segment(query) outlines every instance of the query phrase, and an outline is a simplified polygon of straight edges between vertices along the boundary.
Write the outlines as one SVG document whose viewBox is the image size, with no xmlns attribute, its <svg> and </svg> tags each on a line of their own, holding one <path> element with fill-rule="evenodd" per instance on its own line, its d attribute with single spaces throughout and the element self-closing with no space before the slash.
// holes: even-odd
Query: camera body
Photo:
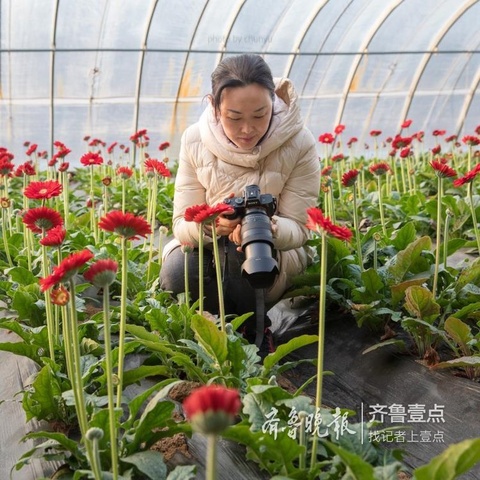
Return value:
<svg viewBox="0 0 480 480">
<path fill-rule="evenodd" d="M 272 285 L 279 271 L 277 262 L 274 257 L 273 238 L 270 219 L 275 212 L 277 204 L 276 198 L 270 194 L 261 194 L 258 185 L 250 185 L 245 188 L 244 196 L 225 199 L 224 203 L 234 208 L 234 213 L 226 218 L 232 219 L 242 217 L 242 240 L 241 247 L 245 255 L 245 260 L 242 265 L 242 274 L 254 288 L 266 288 Z"/>
<path fill-rule="evenodd" d="M 271 218 L 275 212 L 277 203 L 275 197 L 270 194 L 260 194 L 260 188 L 256 185 L 250 185 L 245 188 L 245 192 L 243 197 L 238 197 L 228 198 L 224 200 L 224 203 L 229 205 L 235 210 L 234 214 L 225 217 L 233 219 L 240 217 L 244 217 L 248 213 L 247 209 L 258 207 L 263 208 L 267 216 Z"/>
</svg>

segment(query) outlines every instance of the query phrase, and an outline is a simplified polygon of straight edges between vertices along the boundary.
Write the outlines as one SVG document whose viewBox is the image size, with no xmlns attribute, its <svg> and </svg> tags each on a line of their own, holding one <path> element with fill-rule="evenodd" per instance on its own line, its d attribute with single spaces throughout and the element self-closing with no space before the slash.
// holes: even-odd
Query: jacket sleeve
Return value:
<svg viewBox="0 0 480 480">
<path fill-rule="evenodd" d="M 185 210 L 189 207 L 196 205 L 204 204 L 206 198 L 205 189 L 199 180 L 196 171 L 196 156 L 199 151 L 199 145 L 198 141 L 192 140 L 191 128 L 186 130 L 182 136 L 179 157 L 179 164 L 176 176 L 175 183 L 174 205 L 173 212 L 173 234 L 178 241 L 183 244 L 190 244 L 194 246 L 198 246 L 199 234 L 199 227 L 197 223 L 185 221 L 184 216 Z"/>
<path fill-rule="evenodd" d="M 277 212 L 272 221 L 278 225 L 274 240 L 274 247 L 278 250 L 286 250 L 302 247 L 309 238 L 310 233 L 306 226 L 307 218 L 307 209 L 317 205 L 320 186 L 320 164 L 314 138 L 310 131 L 304 129 L 294 141 L 298 143 L 298 156 L 294 167 L 291 172 L 279 197 Z"/>
</svg>

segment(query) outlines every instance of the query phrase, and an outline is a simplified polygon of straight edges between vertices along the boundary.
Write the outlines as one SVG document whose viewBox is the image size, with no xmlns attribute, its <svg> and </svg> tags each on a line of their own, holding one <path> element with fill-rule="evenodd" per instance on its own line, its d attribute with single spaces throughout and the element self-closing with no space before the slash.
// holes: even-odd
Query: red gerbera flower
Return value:
<svg viewBox="0 0 480 480">
<path fill-rule="evenodd" d="M 114 232 L 127 239 L 138 239 L 140 236 L 145 237 L 152 232 L 149 223 L 142 217 L 136 216 L 129 212 L 125 213 L 121 211 L 113 210 L 100 219 L 99 223 L 99 227 L 107 231 Z"/>
<path fill-rule="evenodd" d="M 374 164 L 369 167 L 369 171 L 373 174 L 378 176 L 386 174 L 387 172 L 391 172 L 391 169 L 389 165 L 385 162 L 379 162 Z"/>
<path fill-rule="evenodd" d="M 94 257 L 93 253 L 87 249 L 84 250 L 77 252 L 71 254 L 63 260 L 58 266 L 54 267 L 51 275 L 40 279 L 41 291 L 43 292 L 62 282 L 66 281 L 73 277 L 79 270 L 83 266 Z"/>
<path fill-rule="evenodd" d="M 342 185 L 346 187 L 348 187 L 353 186 L 356 182 L 358 178 L 359 172 L 357 169 L 353 169 L 348 171 L 342 176 Z"/>
<path fill-rule="evenodd" d="M 70 298 L 70 295 L 67 289 L 63 286 L 59 286 L 58 288 L 52 290 L 50 295 L 52 303 L 56 305 L 63 306 L 65 306 L 68 302 Z"/>
<path fill-rule="evenodd" d="M 450 177 L 455 177 L 457 174 L 455 170 L 451 167 L 449 166 L 441 159 L 439 160 L 433 160 L 430 164 L 435 171 L 436 175 L 443 178 Z"/>
<path fill-rule="evenodd" d="M 442 136 L 445 135 L 446 131 L 447 130 L 437 130 L 437 129 L 432 132 L 432 135 L 436 137 L 438 136 Z"/>
<path fill-rule="evenodd" d="M 113 153 L 114 149 L 117 144 L 117 142 L 113 142 L 107 149 L 107 153 L 109 154 Z"/>
<path fill-rule="evenodd" d="M 126 179 L 130 178 L 133 174 L 133 170 L 130 168 L 126 166 L 121 166 L 117 168 L 116 172 L 122 179 Z"/>
<path fill-rule="evenodd" d="M 31 144 L 26 152 L 26 155 L 29 156 L 31 155 L 37 150 L 38 146 L 37 144 Z"/>
<path fill-rule="evenodd" d="M 36 174 L 35 168 L 31 161 L 28 161 L 23 164 L 17 167 L 14 174 L 17 177 L 24 175 L 27 176 L 32 176 Z"/>
<path fill-rule="evenodd" d="M 393 139 L 391 143 L 393 148 L 397 149 L 401 149 L 410 146 L 412 142 L 412 137 L 401 137 L 400 135 L 396 135 L 394 139 Z"/>
<path fill-rule="evenodd" d="M 329 218 L 324 216 L 322 210 L 316 207 L 312 207 L 307 210 L 308 219 L 306 225 L 309 229 L 318 233 L 321 233 L 322 230 L 331 235 L 341 240 L 349 241 L 353 235 L 350 229 L 346 227 L 335 225 Z"/>
<path fill-rule="evenodd" d="M 0 175 L 10 175 L 13 169 L 14 169 L 14 164 L 10 161 L 13 159 L 13 155 L 8 152 L 7 153 L 1 154 L 0 155 Z"/>
<path fill-rule="evenodd" d="M 156 159 L 149 158 L 149 159 L 144 162 L 145 167 L 147 172 L 156 172 L 159 176 L 166 177 L 171 177 L 171 173 L 170 171 L 165 164 L 165 163 Z"/>
<path fill-rule="evenodd" d="M 33 233 L 42 233 L 43 231 L 47 231 L 57 226 L 63 225 L 63 220 L 59 212 L 51 208 L 42 206 L 42 207 L 33 208 L 27 211 L 23 217 L 23 222 Z"/>
<path fill-rule="evenodd" d="M 329 165 L 329 166 L 324 167 L 321 172 L 321 176 L 329 176 L 331 173 L 333 169 L 333 166 Z"/>
<path fill-rule="evenodd" d="M 334 136 L 330 133 L 323 133 L 325 134 L 321 134 L 318 138 L 319 142 L 325 144 L 332 144 L 334 141 Z"/>
<path fill-rule="evenodd" d="M 453 186 L 458 187 L 468 183 L 471 183 L 480 172 L 480 164 L 477 164 L 473 169 L 468 172 L 462 177 L 454 180 L 453 182 Z"/>
<path fill-rule="evenodd" d="M 45 181 L 34 181 L 29 184 L 24 190 L 24 194 L 27 198 L 31 199 L 44 200 L 54 197 L 59 196 L 62 192 L 63 188 L 62 184 L 54 180 L 49 180 Z"/>
<path fill-rule="evenodd" d="M 66 236 L 66 231 L 61 224 L 57 226 L 52 228 L 48 230 L 45 236 L 41 239 L 40 239 L 39 243 L 44 246 L 57 247 L 63 244 Z"/>
<path fill-rule="evenodd" d="M 439 145 L 436 146 L 432 148 L 432 153 L 433 155 L 437 155 L 441 153 L 441 146 Z"/>
<path fill-rule="evenodd" d="M 341 134 L 345 129 L 345 125 L 341 124 L 340 124 L 336 126 L 334 130 L 334 133 L 337 135 Z"/>
<path fill-rule="evenodd" d="M 410 119 L 408 119 L 404 121 L 401 126 L 402 129 L 410 127 L 412 123 L 412 120 Z"/>
<path fill-rule="evenodd" d="M 62 162 L 59 166 L 58 168 L 58 172 L 64 172 L 68 170 L 69 166 L 69 162 Z"/>
<path fill-rule="evenodd" d="M 331 157 L 332 162 L 339 162 L 345 159 L 344 155 L 341 153 L 339 153 Z"/>
<path fill-rule="evenodd" d="M 371 130 L 370 132 L 370 136 L 375 137 L 377 137 L 381 135 L 382 133 L 382 131 L 380 130 Z"/>
<path fill-rule="evenodd" d="M 232 207 L 224 203 L 220 203 L 212 207 L 208 206 L 207 204 L 197 205 L 190 207 L 185 210 L 184 217 L 186 221 L 193 221 L 197 223 L 203 223 L 208 221 L 212 221 L 219 215 L 228 211 L 232 211 Z"/>
<path fill-rule="evenodd" d="M 410 155 L 411 151 L 410 147 L 406 147 L 402 149 L 401 149 L 400 153 L 400 157 L 402 158 L 406 158 Z"/>
<path fill-rule="evenodd" d="M 85 154 L 80 158 L 80 162 L 85 166 L 95 165 L 99 165 L 103 164 L 103 159 L 99 153 L 91 152 L 89 152 Z"/>
<path fill-rule="evenodd" d="M 110 285 L 114 282 L 118 268 L 118 264 L 114 260 L 108 259 L 100 259 L 92 265 L 90 267 L 84 274 L 84 278 L 88 281 L 92 283 L 96 286 L 100 288 Z"/>
<path fill-rule="evenodd" d="M 358 142 L 358 138 L 356 137 L 351 137 L 347 143 L 347 146 L 350 148 L 354 143 Z"/>
<path fill-rule="evenodd" d="M 241 407 L 241 401 L 238 391 L 234 389 L 215 385 L 206 385 L 195 390 L 183 401 L 183 408 L 194 429 L 204 434 L 216 434 L 220 433 L 231 424 L 232 424 Z"/>
<path fill-rule="evenodd" d="M 159 150 L 162 151 L 163 151 L 169 148 L 170 146 L 170 144 L 167 140 L 166 142 L 162 142 L 159 146 Z"/>
<path fill-rule="evenodd" d="M 462 142 L 465 144 L 472 146 L 476 146 L 480 144 L 480 138 L 472 135 L 467 135 L 462 138 Z"/>
</svg>

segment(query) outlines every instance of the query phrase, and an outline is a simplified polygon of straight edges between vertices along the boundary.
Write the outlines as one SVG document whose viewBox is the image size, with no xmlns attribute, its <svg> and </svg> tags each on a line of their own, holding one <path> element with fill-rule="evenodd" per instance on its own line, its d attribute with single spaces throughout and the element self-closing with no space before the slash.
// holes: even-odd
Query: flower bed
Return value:
<svg viewBox="0 0 480 480">
<path fill-rule="evenodd" d="M 39 369 L 21 398 L 27 421 L 47 422 L 48 430 L 29 433 L 25 438 L 42 442 L 19 458 L 15 468 L 20 470 L 35 456 L 64 463 L 65 477 L 104 478 L 195 478 L 194 466 L 180 465 L 171 472 L 155 446 L 163 439 L 192 434 L 192 425 L 181 407 L 169 397 L 169 390 L 180 382 L 215 384 L 238 392 L 242 406 L 232 425 L 215 433 L 245 448 L 246 456 L 268 475 L 290 478 L 341 478 L 348 470 L 360 478 L 395 477 L 404 467 L 400 452 L 370 434 L 377 424 L 350 416 L 349 405 L 332 404 L 326 409 L 323 382 L 326 315 L 333 307 L 342 311 L 355 327 L 369 328 L 377 334 L 369 349 L 379 356 L 383 349 L 407 348 L 428 367 L 458 369 L 475 383 L 479 376 L 480 267 L 477 260 L 459 266 L 450 264 L 451 255 L 463 248 L 479 250 L 476 216 L 478 197 L 473 183 L 479 171 L 472 165 L 474 137 L 466 137 L 467 153 L 454 148 L 442 158 L 439 150 L 425 153 L 404 150 L 415 138 L 397 136 L 390 143 L 403 150 L 387 159 L 339 156 L 331 149 L 322 160 L 325 166 L 318 208 L 309 209 L 307 226 L 317 234 L 310 242 L 318 257 L 286 296 L 319 298 L 318 321 L 314 334 L 296 335 L 265 358 L 237 332 L 248 315 L 226 322 L 221 299 L 219 319 L 204 313 L 202 299 L 192 304 L 185 284 L 185 294 L 176 298 L 158 288 L 162 244 L 171 227 L 173 184 L 168 164 L 147 155 L 144 130 L 133 136 L 139 165 L 104 160 L 100 151 L 90 151 L 81 158 L 82 168 L 68 174 L 68 147 L 56 141 L 57 153 L 45 170 L 40 168 L 33 148 L 28 148 L 32 159 L 14 170 L 13 157 L 2 149 L 0 164 L 4 196 L 2 200 L 1 299 L 5 304 L 0 328 L 17 334 L 21 341 L 0 343 L 1 350 L 28 357 Z M 414 472 L 417 479 L 431 478 L 440 464 L 454 478 L 480 461 L 479 439 L 464 440 Z M 191 206 L 187 220 L 212 224 L 225 206 Z M 293 392 L 284 388 L 278 380 L 288 372 L 306 371 L 313 365 L 312 375 Z M 102 302 L 99 312 L 88 308 L 92 289 Z M 311 357 L 292 358 L 293 353 L 314 345 Z M 150 383 L 132 396 L 126 395 L 131 385 Z M 127 360 L 140 354 L 145 361 L 131 368 Z M 463 463 L 447 464 L 446 458 L 463 458 Z"/>
</svg>

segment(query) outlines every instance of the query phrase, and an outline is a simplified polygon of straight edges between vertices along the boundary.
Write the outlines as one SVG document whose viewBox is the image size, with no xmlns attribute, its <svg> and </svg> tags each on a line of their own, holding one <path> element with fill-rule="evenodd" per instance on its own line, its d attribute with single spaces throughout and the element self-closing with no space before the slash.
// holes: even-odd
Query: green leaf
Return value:
<svg viewBox="0 0 480 480">
<path fill-rule="evenodd" d="M 396 250 L 399 251 L 405 249 L 411 243 L 415 240 L 416 236 L 416 230 L 413 222 L 408 222 L 410 223 L 405 224 L 401 229 L 397 231 L 395 236 L 392 240 L 392 243 Z"/>
<path fill-rule="evenodd" d="M 337 455 L 338 455 L 347 468 L 349 474 L 348 478 L 352 480 L 362 480 L 375 478 L 373 472 L 373 467 L 358 455 L 328 441 L 324 441 L 328 448 L 332 450 Z"/>
<path fill-rule="evenodd" d="M 191 327 L 195 334 L 196 339 L 210 356 L 210 357 L 216 361 L 220 367 L 226 359 L 228 355 L 227 340 L 227 336 L 226 332 L 222 332 L 213 322 L 200 315 L 194 315 L 191 320 Z"/>
<path fill-rule="evenodd" d="M 162 365 L 154 365 L 148 366 L 144 365 L 131 370 L 129 370 L 124 372 L 124 385 L 126 386 L 132 384 L 141 380 L 144 378 L 154 376 L 168 376 L 171 370 L 167 367 Z"/>
<path fill-rule="evenodd" d="M 366 303 L 370 303 L 382 298 L 382 292 L 385 286 L 382 279 L 376 270 L 372 268 L 362 272 L 361 275 L 362 287 L 358 288 L 353 291 L 353 300 L 356 302 Z"/>
<path fill-rule="evenodd" d="M 25 392 L 24 397 L 22 402 L 26 415 L 28 421 L 35 417 L 38 420 L 55 420 L 64 417 L 64 413 L 62 401 L 62 390 L 58 380 L 49 366 L 44 366 L 38 373 L 34 381 L 31 386 L 32 391 Z"/>
<path fill-rule="evenodd" d="M 302 336 L 295 337 L 286 343 L 277 346 L 276 351 L 266 356 L 263 363 L 263 375 L 267 376 L 273 367 L 277 364 L 286 356 L 298 349 L 316 342 L 318 342 L 318 335 L 300 335 Z"/>
<path fill-rule="evenodd" d="M 225 438 L 247 446 L 247 459 L 255 461 L 272 475 L 282 471 L 288 474 L 294 471 L 293 463 L 304 450 L 304 447 L 300 446 L 297 441 L 290 438 L 286 431 L 280 432 L 276 435 L 268 433 L 250 431 L 249 426 L 237 424 L 227 429 L 221 436 Z"/>
<path fill-rule="evenodd" d="M 12 309 L 17 312 L 19 320 L 25 320 L 29 322 L 32 326 L 38 326 L 42 324 L 44 319 L 42 312 L 36 303 L 38 298 L 28 292 L 24 291 L 17 290 L 14 294 L 12 298 Z"/>
<path fill-rule="evenodd" d="M 453 359 L 435 364 L 432 368 L 441 368 L 464 367 L 480 367 L 480 355 L 472 356 L 465 356 Z"/>
<path fill-rule="evenodd" d="M 425 250 L 431 250 L 432 247 L 431 238 L 427 236 L 423 236 L 414 241 L 406 248 L 398 253 L 392 260 L 388 268 L 388 272 L 393 278 L 393 284 L 401 282 L 408 273 L 419 273 L 429 270 L 430 266 L 427 260 L 421 256 Z"/>
<path fill-rule="evenodd" d="M 138 471 L 139 472 L 145 475 L 152 480 L 163 480 L 167 478 L 167 467 L 160 452 L 148 450 L 132 454 L 127 457 L 121 457 L 121 462 L 130 464 L 135 466 Z"/>
<path fill-rule="evenodd" d="M 480 438 L 475 439 L 470 439 L 451 445 L 447 448 L 439 455 L 433 458 L 429 463 L 414 470 L 414 480 L 454 480 L 460 475 L 468 471 L 480 461 Z"/>
<path fill-rule="evenodd" d="M 410 314 L 428 323 L 432 324 L 437 317 L 439 316 L 441 308 L 439 304 L 434 299 L 433 293 L 424 287 L 418 286 L 410 286 L 405 293 L 405 307 Z"/>
<path fill-rule="evenodd" d="M 0 351 L 7 351 L 15 354 L 16 355 L 23 356 L 29 358 L 37 363 L 41 363 L 39 352 L 39 347 L 34 345 L 30 345 L 22 342 L 6 342 L 4 343 L 0 343 Z"/>
<path fill-rule="evenodd" d="M 398 340 L 393 338 L 388 340 L 377 343 L 363 350 L 362 354 L 366 354 L 383 347 L 391 345 L 395 345 L 397 347 L 401 350 L 405 350 L 406 348 L 405 341 L 403 340 Z"/>
<path fill-rule="evenodd" d="M 421 278 L 417 278 L 411 279 L 391 286 L 392 300 L 392 305 L 395 306 L 402 300 L 403 300 L 405 296 L 405 292 L 409 287 L 414 286 L 420 286 L 424 284 L 428 277 L 423 277 Z"/>
<path fill-rule="evenodd" d="M 462 271 L 459 276 L 457 282 L 455 286 L 455 291 L 458 292 L 469 283 L 479 286 L 480 284 L 480 263 L 476 262 L 471 265 L 463 270 Z"/>
<path fill-rule="evenodd" d="M 446 320 L 444 324 L 444 328 L 448 334 L 454 341 L 456 344 L 462 348 L 462 350 L 467 348 L 467 343 L 474 338 L 473 337 L 470 326 L 465 323 L 461 320 L 455 317 L 451 316 Z"/>
<path fill-rule="evenodd" d="M 32 272 L 26 268 L 19 266 L 17 266 L 10 269 L 6 270 L 12 281 L 22 285 L 38 284 L 38 280 L 36 276 Z"/>
<path fill-rule="evenodd" d="M 145 327 L 131 324 L 127 324 L 129 325 L 126 325 L 126 331 L 130 333 L 139 339 L 148 341 L 155 342 L 160 340 L 160 337 L 156 334 L 148 331 Z"/>
<path fill-rule="evenodd" d="M 190 480 L 196 478 L 196 465 L 181 465 L 183 466 L 178 466 L 172 471 L 171 471 L 167 477 L 167 480 Z"/>
</svg>

